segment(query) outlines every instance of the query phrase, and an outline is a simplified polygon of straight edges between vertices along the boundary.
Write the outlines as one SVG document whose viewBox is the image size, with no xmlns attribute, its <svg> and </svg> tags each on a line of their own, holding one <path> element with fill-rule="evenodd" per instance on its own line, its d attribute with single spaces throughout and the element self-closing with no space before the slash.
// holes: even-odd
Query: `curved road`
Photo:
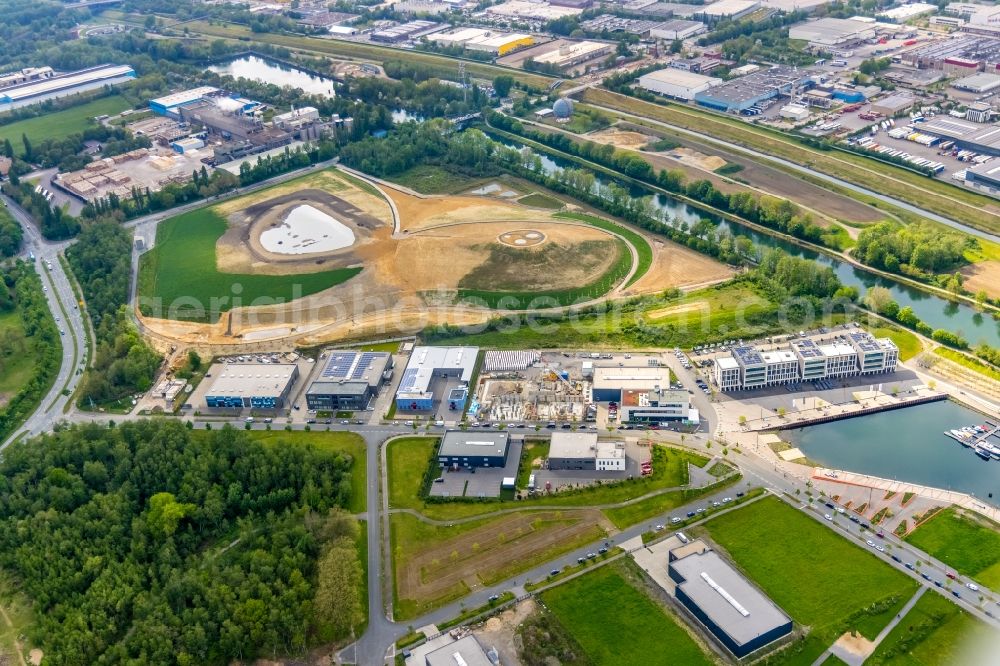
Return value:
<svg viewBox="0 0 1000 666">
<path fill-rule="evenodd" d="M 60 254 L 71 243 L 46 241 L 32 222 L 28 214 L 13 201 L 4 196 L 0 196 L 3 203 L 24 231 L 22 258 L 27 260 L 32 252 L 36 258 L 34 265 L 41 278 L 50 309 L 56 319 L 56 325 L 62 332 L 62 357 L 59 372 L 50 390 L 42 399 L 34 413 L 0 446 L 0 451 L 19 437 L 36 435 L 51 428 L 52 423 L 62 418 L 87 364 L 88 352 L 82 311 L 78 306 L 70 281 L 60 262 Z"/>
</svg>

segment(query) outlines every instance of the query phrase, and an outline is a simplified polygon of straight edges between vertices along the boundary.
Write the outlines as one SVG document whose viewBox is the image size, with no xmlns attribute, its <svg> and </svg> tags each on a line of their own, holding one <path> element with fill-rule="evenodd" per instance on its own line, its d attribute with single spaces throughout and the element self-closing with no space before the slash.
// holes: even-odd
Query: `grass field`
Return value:
<svg viewBox="0 0 1000 666">
<path fill-rule="evenodd" d="M 1000 213 L 995 212 L 990 198 L 914 172 L 842 151 L 821 151 L 810 148 L 784 133 L 751 125 L 736 119 L 677 104 L 656 104 L 590 87 L 581 96 L 587 102 L 634 114 L 666 123 L 808 166 L 818 171 L 864 187 L 871 187 L 873 182 L 878 182 L 878 192 L 894 197 L 938 214 L 986 231 L 995 232 L 1000 228 Z"/>
<path fill-rule="evenodd" d="M 738 482 L 741 476 L 737 474 L 707 487 L 673 491 L 654 496 L 622 507 L 611 509 L 606 509 L 602 512 L 617 528 L 622 529 L 643 521 L 651 519 L 720 489 L 731 486 Z"/>
<path fill-rule="evenodd" d="M 604 537 L 607 531 L 594 519 L 600 515 L 591 511 L 566 511 L 568 512 L 519 513 L 444 526 L 428 524 L 409 514 L 393 514 L 390 519 L 396 620 L 410 619 L 469 593 L 471 581 L 489 585 L 508 579 L 551 559 Z"/>
<path fill-rule="evenodd" d="M 487 290 L 461 286 L 475 274 L 470 272 L 459 284 L 458 295 L 460 300 L 484 301 L 490 308 L 521 309 L 570 305 L 595 300 L 608 293 L 628 275 L 633 263 L 632 256 L 625 242 L 618 238 L 608 241 L 613 242 L 616 249 L 615 260 L 605 271 L 597 275 L 589 283 L 572 288 L 553 290 L 539 290 L 509 291 L 503 289 L 510 286 L 502 283 Z M 520 252 L 512 249 L 504 248 L 495 250 L 478 270 L 489 271 L 491 262 L 504 266 L 502 261 L 494 261 L 494 255 Z M 477 278 L 483 280 L 483 275 Z"/>
<path fill-rule="evenodd" d="M 388 179 L 393 182 L 422 194 L 434 195 L 439 194 L 457 194 L 491 180 L 487 178 L 475 179 L 460 175 L 442 167 L 434 165 L 417 165 Z"/>
<path fill-rule="evenodd" d="M 259 298 L 261 303 L 286 302 L 321 291 L 341 283 L 357 274 L 361 268 L 346 268 L 314 273 L 283 276 L 220 273 L 217 269 L 215 244 L 226 230 L 226 220 L 209 208 L 202 208 L 168 219 L 158 226 L 155 247 L 141 257 L 138 284 L 138 291 L 143 313 L 148 316 L 215 322 L 220 314 L 233 308 L 234 293 L 238 293 L 239 304 L 250 305 Z"/>
<path fill-rule="evenodd" d="M 973 578 L 978 582 L 993 589 L 1000 587 L 1000 526 L 978 515 L 961 513 L 954 507 L 950 507 L 933 516 L 908 535 L 905 540 L 964 575 Z"/>
<path fill-rule="evenodd" d="M 798 325 L 794 318 L 782 320 L 778 317 L 779 307 L 741 283 L 726 283 L 688 293 L 679 299 L 664 300 L 654 298 L 645 302 L 641 309 L 628 309 L 620 314 L 589 314 L 569 319 L 537 320 L 542 326 L 511 326 L 507 330 L 468 334 L 460 334 L 446 338 L 437 338 L 434 344 L 457 343 L 497 349 L 600 348 L 629 349 L 643 349 L 669 347 L 691 348 L 695 345 L 735 338 L 752 339 L 794 330 Z M 686 311 L 674 310 L 677 306 L 694 304 L 700 302 L 714 303 L 723 306 L 710 309 L 707 316 L 698 310 L 699 306 Z M 843 313 L 833 313 L 827 326 L 834 326 L 847 320 Z"/>
<path fill-rule="evenodd" d="M 528 206 L 553 210 L 558 210 L 564 207 L 565 203 L 553 197 L 535 192 L 518 199 L 518 203 Z"/>
<path fill-rule="evenodd" d="M 31 644 L 22 637 L 30 635 L 30 629 L 34 622 L 34 616 L 30 600 L 22 594 L 14 583 L 5 572 L 0 571 L 0 604 L 3 610 L 3 617 L 0 621 L 0 655 L 6 655 L 10 661 L 4 662 L 13 664 L 22 663 L 16 658 L 19 636 L 22 642 L 20 646 L 26 660 Z"/>
<path fill-rule="evenodd" d="M 648 272 L 653 260 L 653 251 L 645 237 L 633 230 L 623 225 L 591 215 L 576 213 L 560 213 L 555 217 L 577 220 L 619 235 L 626 239 L 636 250 L 638 257 L 638 264 L 634 274 L 625 286 L 629 286 L 637 281 Z"/>
<path fill-rule="evenodd" d="M 602 567 L 544 592 L 540 596 L 542 602 L 583 649 L 594 665 L 642 664 L 649 666 L 660 664 L 664 666 L 710 664 L 714 663 L 681 626 L 678 620 L 644 592 L 628 582 L 630 573 L 622 563 Z"/>
<path fill-rule="evenodd" d="M 890 633 L 864 664 L 874 666 L 888 665 L 897 666 L 960 666 L 993 663 L 992 659 L 982 660 L 983 654 L 979 649 L 993 635 L 985 625 L 947 599 L 929 590 L 915 605 L 899 624 Z"/>
<path fill-rule="evenodd" d="M 934 349 L 935 354 L 958 364 L 983 376 L 1000 382 L 1000 372 L 991 366 L 976 358 L 960 352 L 945 347 L 939 346 Z"/>
<path fill-rule="evenodd" d="M 122 96 L 115 95 L 98 99 L 78 106 L 33 118 L 18 121 L 10 124 L 0 125 L 0 142 L 8 138 L 13 145 L 16 153 L 23 153 L 22 134 L 27 135 L 29 139 L 37 142 L 43 139 L 63 139 L 71 134 L 81 132 L 93 123 L 92 118 L 102 115 L 115 115 L 131 106 Z"/>
<path fill-rule="evenodd" d="M 358 434 L 347 432 L 292 431 L 276 430 L 268 431 L 252 430 L 247 432 L 250 438 L 264 444 L 278 446 L 310 445 L 319 450 L 342 452 L 351 455 L 354 461 L 351 473 L 351 504 L 344 509 L 352 513 L 360 513 L 366 510 L 367 471 L 365 454 L 366 448 L 364 440 Z M 197 435 L 203 434 L 207 436 L 207 431 L 196 430 L 191 433 Z"/>
<path fill-rule="evenodd" d="M 443 503 L 426 502 L 420 497 L 421 483 L 430 461 L 437 439 L 432 437 L 406 437 L 391 441 L 387 450 L 390 507 L 415 509 L 430 518 L 445 520 L 473 516 L 510 508 L 515 505 L 498 501 L 451 502 Z M 664 447 L 656 447 L 653 451 L 653 475 L 612 485 L 604 485 L 518 501 L 516 507 L 596 506 L 619 503 L 660 489 L 680 487 L 688 483 L 688 463 L 703 467 L 707 462 L 707 458 L 692 452 Z M 672 501 L 682 499 L 684 491 L 662 495 Z M 548 446 L 547 442 L 531 452 L 530 457 L 537 457 Z M 518 477 L 528 478 L 521 469 Z"/>
<path fill-rule="evenodd" d="M 914 333 L 893 325 L 887 324 L 875 327 L 865 327 L 874 337 L 888 337 L 895 343 L 899 350 L 900 360 L 905 361 L 919 354 L 922 350 L 922 345 L 918 337 Z"/>
<path fill-rule="evenodd" d="M 30 379 L 33 374 L 36 360 L 33 352 L 34 346 L 31 339 L 26 337 L 22 321 L 17 310 L 6 313 L 0 314 L 0 340 L 4 340 L 4 349 L 0 351 L 0 408 L 7 404 L 11 397 Z"/>
<path fill-rule="evenodd" d="M 838 535 L 801 511 L 772 496 L 753 502 L 738 510 L 724 514 L 708 522 L 702 527 L 729 555 L 741 569 L 799 625 L 810 628 L 808 636 L 786 652 L 782 663 L 810 664 L 838 637 L 846 631 L 855 630 L 872 640 L 917 589 L 916 582 L 882 562 L 877 557 Z"/>
<path fill-rule="evenodd" d="M 397 60 L 426 66 L 455 78 L 458 73 L 459 59 L 420 51 L 399 49 L 360 42 L 270 33 L 255 33 L 246 27 L 234 24 L 209 23 L 202 21 L 189 21 L 184 23 L 184 27 L 195 33 L 238 40 L 242 42 L 252 41 L 272 44 L 278 46 L 329 55 L 379 62 Z M 464 66 L 469 75 L 491 80 L 501 74 L 511 75 L 518 82 L 540 89 L 547 87 L 554 79 L 545 75 L 475 61 L 467 60 Z"/>
</svg>

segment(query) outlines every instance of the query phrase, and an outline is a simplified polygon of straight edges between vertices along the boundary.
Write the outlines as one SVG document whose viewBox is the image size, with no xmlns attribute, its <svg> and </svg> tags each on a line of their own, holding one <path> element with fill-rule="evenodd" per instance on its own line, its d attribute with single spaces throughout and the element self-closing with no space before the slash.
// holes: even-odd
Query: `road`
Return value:
<svg viewBox="0 0 1000 666">
<path fill-rule="evenodd" d="M 598 104 L 587 103 L 587 105 L 614 115 L 641 121 L 647 124 L 662 127 L 676 133 L 687 135 L 704 142 L 715 143 L 728 149 L 757 159 L 771 162 L 809 177 L 819 179 L 826 182 L 881 201 L 976 237 L 991 241 L 999 241 L 1000 237 L 965 225 L 948 218 L 923 209 L 911 204 L 870 189 L 865 188 L 796 163 L 698 132 L 667 123 Z"/>
<path fill-rule="evenodd" d="M 19 222 L 24 231 L 22 258 L 28 260 L 31 253 L 36 257 L 35 266 L 40 275 L 50 309 L 62 334 L 62 356 L 59 372 L 50 390 L 42 399 L 37 409 L 12 436 L 0 445 L 0 451 L 19 437 L 25 435 L 35 435 L 50 429 L 52 424 L 62 418 L 66 408 L 87 364 L 88 352 L 82 311 L 78 306 L 70 281 L 60 262 L 59 255 L 70 243 L 46 241 L 31 221 L 27 213 L 14 202 L 4 196 L 0 196 L 15 220 Z"/>
</svg>

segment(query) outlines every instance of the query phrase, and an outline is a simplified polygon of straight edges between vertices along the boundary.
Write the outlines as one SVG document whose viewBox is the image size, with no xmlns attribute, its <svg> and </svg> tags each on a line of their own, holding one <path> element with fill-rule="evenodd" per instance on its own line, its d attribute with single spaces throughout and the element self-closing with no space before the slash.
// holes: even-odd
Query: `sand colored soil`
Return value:
<svg viewBox="0 0 1000 666">
<path fill-rule="evenodd" d="M 653 310 L 647 313 L 647 317 L 654 320 L 663 318 L 674 315 L 700 311 L 708 309 L 708 303 L 704 301 L 696 301 L 679 305 Z"/>
<path fill-rule="evenodd" d="M 605 520 L 598 510 L 581 511 L 521 512 L 493 521 L 453 538 L 421 549 L 414 556 L 395 560 L 399 598 L 421 601 L 431 601 L 446 595 L 457 588 L 468 589 L 479 583 L 487 584 L 518 560 L 529 560 L 541 555 L 584 540 L 596 540 L 606 534 Z"/>
<path fill-rule="evenodd" d="M 973 293 L 983 290 L 992 298 L 1000 297 L 1000 262 L 991 260 L 968 265 L 959 271 L 965 278 L 964 287 Z"/>
<path fill-rule="evenodd" d="M 614 127 L 609 128 L 588 134 L 586 138 L 592 141 L 599 143 L 610 144 L 620 148 L 639 149 L 648 144 L 656 141 L 656 137 L 651 136 L 635 131 L 622 130 Z"/>
<path fill-rule="evenodd" d="M 380 261 L 377 266 L 380 281 L 406 289 L 421 291 L 456 288 L 463 277 L 472 272 L 490 257 L 491 248 L 500 245 L 496 238 L 508 232 L 522 229 L 518 222 L 499 222 L 445 226 L 415 233 L 395 245 L 395 249 L 388 261 Z M 599 264 L 594 274 L 599 275 L 608 268 L 617 256 L 610 242 L 612 236 L 597 228 L 556 223 L 538 224 L 531 227 L 545 236 L 544 243 L 524 248 L 506 248 L 507 254 L 523 257 L 525 270 L 530 270 L 533 256 L 547 248 L 560 247 L 569 258 L 574 247 L 589 241 L 607 241 L 611 249 Z M 562 271 L 546 275 L 543 282 L 535 286 L 540 289 L 562 289 L 577 285 L 587 278 L 569 264 Z M 428 261 L 429 257 L 446 257 L 448 261 Z"/>
<path fill-rule="evenodd" d="M 384 199 L 361 187 L 349 176 L 332 169 L 326 169 L 302 178 L 296 179 L 218 204 L 213 208 L 225 217 L 237 212 L 274 198 L 312 188 L 328 192 L 349 202 L 365 213 L 392 225 L 392 215 L 390 207 Z"/>
<path fill-rule="evenodd" d="M 625 295 L 640 295 L 656 293 L 672 287 L 690 287 L 710 284 L 727 279 L 734 274 L 733 269 L 718 261 L 675 243 L 647 236 L 654 251 L 653 261 L 648 272 L 634 284 L 625 291 Z"/>
<path fill-rule="evenodd" d="M 477 223 L 519 220 L 530 224 L 511 227 L 513 229 L 523 228 L 536 221 L 547 221 L 551 219 L 551 212 L 520 206 L 512 202 L 506 202 L 474 196 L 419 197 L 387 187 L 386 191 L 396 204 L 400 216 L 402 231 L 412 232 L 435 226 L 458 223 Z"/>
<path fill-rule="evenodd" d="M 680 162 L 691 165 L 704 170 L 713 171 L 726 165 L 726 161 L 720 157 L 713 155 L 706 155 L 697 151 L 687 148 L 681 147 L 670 151 L 669 154 Z"/>
</svg>

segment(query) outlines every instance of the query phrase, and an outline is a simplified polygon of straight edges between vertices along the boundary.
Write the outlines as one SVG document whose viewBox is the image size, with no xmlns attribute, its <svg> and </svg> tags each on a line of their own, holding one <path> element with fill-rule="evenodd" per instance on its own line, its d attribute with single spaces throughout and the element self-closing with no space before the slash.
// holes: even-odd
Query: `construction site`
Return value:
<svg viewBox="0 0 1000 666">
<path fill-rule="evenodd" d="M 491 351 L 485 353 L 483 373 L 474 405 L 475 412 L 470 411 L 470 416 L 489 421 L 509 422 L 530 421 L 582 422 L 593 419 L 596 414 L 592 407 L 591 386 L 582 376 L 543 360 L 543 356 L 537 352 L 503 352 Z"/>
</svg>

